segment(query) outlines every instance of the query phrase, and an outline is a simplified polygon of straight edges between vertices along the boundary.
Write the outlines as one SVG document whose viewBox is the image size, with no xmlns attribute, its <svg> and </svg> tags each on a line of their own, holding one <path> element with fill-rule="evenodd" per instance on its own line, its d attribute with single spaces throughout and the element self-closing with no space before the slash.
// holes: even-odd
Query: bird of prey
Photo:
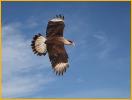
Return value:
<svg viewBox="0 0 132 100">
<path fill-rule="evenodd" d="M 60 15 L 56 15 L 56 17 L 55 17 L 50 20 L 49 20 L 46 31 L 46 36 L 43 36 L 43 35 L 39 33 L 33 37 L 33 39 L 31 43 L 32 51 L 33 49 L 34 54 L 37 54 L 39 56 L 46 55 L 47 52 L 53 69 L 55 71 L 56 75 L 63 75 L 64 72 L 66 72 L 66 70 L 69 66 L 68 61 L 68 55 L 65 49 L 64 45 L 74 45 L 74 42 L 70 40 L 64 38 L 63 36 L 64 26 L 65 28 L 64 20 L 64 16 Z"/>
</svg>

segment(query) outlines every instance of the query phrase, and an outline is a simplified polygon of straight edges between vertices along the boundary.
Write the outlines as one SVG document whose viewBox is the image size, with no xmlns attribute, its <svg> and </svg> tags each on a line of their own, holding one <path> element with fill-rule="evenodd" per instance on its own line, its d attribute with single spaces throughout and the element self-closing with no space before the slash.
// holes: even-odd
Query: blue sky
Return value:
<svg viewBox="0 0 132 100">
<path fill-rule="evenodd" d="M 7 2 L 2 2 L 2 32 L 3 64 L 3 97 L 14 97 L 37 98 L 128 98 L 130 95 L 130 30 L 130 2 L 69 2 Z M 47 55 L 42 57 L 39 57 L 33 54 L 30 45 L 32 38 L 35 34 L 40 33 L 45 34 L 47 24 L 48 20 L 52 19 L 56 14 L 63 14 L 65 17 L 65 25 L 66 25 L 64 33 L 65 38 L 71 39 L 75 42 L 76 46 L 74 47 L 70 46 L 66 46 L 67 53 L 69 54 L 69 62 L 70 66 L 66 73 L 65 73 L 63 77 L 56 76 L 53 72 Z"/>
</svg>

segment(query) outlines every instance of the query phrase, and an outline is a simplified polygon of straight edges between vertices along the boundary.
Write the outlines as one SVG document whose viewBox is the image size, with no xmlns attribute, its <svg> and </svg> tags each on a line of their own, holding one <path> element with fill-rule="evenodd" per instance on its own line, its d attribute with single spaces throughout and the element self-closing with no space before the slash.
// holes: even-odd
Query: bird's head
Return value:
<svg viewBox="0 0 132 100">
<path fill-rule="evenodd" d="M 63 37 L 59 37 L 59 39 L 58 37 L 59 41 L 63 42 L 65 46 L 66 45 L 71 45 L 75 46 L 75 43 L 73 41 L 66 39 Z"/>
<path fill-rule="evenodd" d="M 75 46 L 75 43 L 73 41 L 69 40 L 68 39 L 69 45 Z"/>
</svg>

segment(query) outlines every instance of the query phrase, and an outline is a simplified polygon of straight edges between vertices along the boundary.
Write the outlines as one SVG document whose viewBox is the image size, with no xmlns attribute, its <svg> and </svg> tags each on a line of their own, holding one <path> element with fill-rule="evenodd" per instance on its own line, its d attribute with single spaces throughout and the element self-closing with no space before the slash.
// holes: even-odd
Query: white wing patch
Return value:
<svg viewBox="0 0 132 100">
<path fill-rule="evenodd" d="M 54 67 L 54 71 L 57 72 L 55 73 L 60 75 L 61 73 L 63 76 L 63 72 L 66 72 L 66 68 L 70 65 L 67 63 L 59 63 Z"/>
<path fill-rule="evenodd" d="M 58 22 L 63 21 L 64 23 L 64 20 L 60 18 L 55 18 L 49 21 L 55 22 Z"/>
</svg>

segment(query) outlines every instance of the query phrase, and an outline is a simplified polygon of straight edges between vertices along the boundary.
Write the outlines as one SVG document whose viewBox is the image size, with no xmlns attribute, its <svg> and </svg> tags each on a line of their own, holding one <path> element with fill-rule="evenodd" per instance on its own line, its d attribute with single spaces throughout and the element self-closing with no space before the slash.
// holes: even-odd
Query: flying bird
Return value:
<svg viewBox="0 0 132 100">
<path fill-rule="evenodd" d="M 53 69 L 55 71 L 56 75 L 63 75 L 64 72 L 66 72 L 66 70 L 69 66 L 68 61 L 68 55 L 64 46 L 65 45 L 74 45 L 74 42 L 70 40 L 64 38 L 63 35 L 65 25 L 64 22 L 64 16 L 60 15 L 56 15 L 56 17 L 55 17 L 50 20 L 49 20 L 46 31 L 46 36 L 43 36 L 43 35 L 39 33 L 33 37 L 33 39 L 31 43 L 32 51 L 33 49 L 34 54 L 37 54 L 39 56 L 45 55 L 44 56 L 48 53 L 49 58 Z"/>
</svg>

